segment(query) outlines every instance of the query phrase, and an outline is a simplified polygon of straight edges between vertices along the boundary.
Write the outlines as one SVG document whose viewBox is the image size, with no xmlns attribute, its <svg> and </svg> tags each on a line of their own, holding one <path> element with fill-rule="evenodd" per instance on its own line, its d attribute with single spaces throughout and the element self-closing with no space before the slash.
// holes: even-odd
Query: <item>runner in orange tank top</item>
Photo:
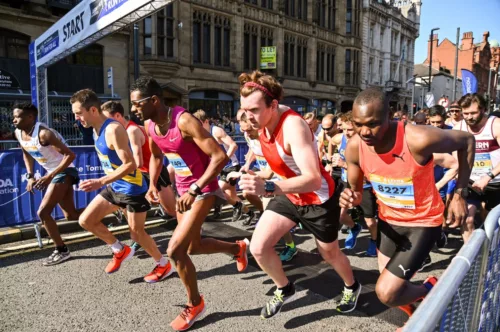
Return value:
<svg viewBox="0 0 500 332">
<path fill-rule="evenodd" d="M 383 92 L 376 89 L 367 89 L 358 95 L 353 104 L 353 124 L 358 135 L 348 142 L 345 155 L 348 166 L 348 179 L 351 189 L 345 189 L 341 195 L 340 206 L 348 209 L 361 203 L 364 176 L 371 182 L 377 196 L 379 207 L 379 219 L 377 237 L 378 263 L 381 274 L 376 284 L 376 293 L 381 302 L 389 306 L 406 306 L 425 296 L 437 281 L 434 277 L 427 278 L 423 285 L 415 285 L 408 282 L 420 267 L 440 235 L 444 205 L 434 184 L 433 161 L 433 153 L 451 153 L 458 150 L 459 173 L 456 192 L 450 205 L 447 223 L 450 227 L 459 227 L 467 218 L 467 204 L 461 193 L 466 188 L 474 159 L 474 139 L 471 134 L 442 130 L 429 126 L 418 126 L 389 120 L 389 112 Z"/>
</svg>

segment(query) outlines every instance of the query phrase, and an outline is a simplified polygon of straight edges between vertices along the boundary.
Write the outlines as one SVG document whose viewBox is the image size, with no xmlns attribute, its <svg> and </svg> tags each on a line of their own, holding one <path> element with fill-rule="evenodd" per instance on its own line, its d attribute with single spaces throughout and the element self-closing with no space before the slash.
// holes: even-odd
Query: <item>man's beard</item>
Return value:
<svg viewBox="0 0 500 332">
<path fill-rule="evenodd" d="M 480 123 L 484 117 L 484 115 L 482 112 L 479 117 L 476 119 L 472 119 L 466 120 L 466 121 L 468 125 L 472 125 L 472 126 L 476 125 Z"/>
</svg>

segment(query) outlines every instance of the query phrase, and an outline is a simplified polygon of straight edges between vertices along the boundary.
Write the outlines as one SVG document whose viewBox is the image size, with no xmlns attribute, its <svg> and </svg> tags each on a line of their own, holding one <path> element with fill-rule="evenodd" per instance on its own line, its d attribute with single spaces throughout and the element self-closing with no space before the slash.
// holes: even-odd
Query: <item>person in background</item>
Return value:
<svg viewBox="0 0 500 332">
<path fill-rule="evenodd" d="M 462 122 L 462 110 L 460 106 L 459 107 L 458 102 L 454 102 L 450 107 L 448 112 L 450 116 L 446 121 L 446 125 L 453 127 L 460 123 L 461 120 Z"/>
<path fill-rule="evenodd" d="M 231 120 L 227 115 L 223 115 L 223 120 L 222 125 L 224 130 L 227 135 L 231 135 L 233 134 L 235 129 L 234 126 L 233 122 Z"/>
<path fill-rule="evenodd" d="M 82 144 L 85 145 L 94 145 L 93 130 L 93 128 L 92 127 L 86 128 L 83 126 L 79 120 L 78 119 L 75 123 L 75 128 L 77 128 L 80 132 L 82 136 Z"/>
<path fill-rule="evenodd" d="M 320 139 L 320 134 L 322 130 L 320 123 L 316 117 L 316 114 L 313 112 L 307 112 L 303 117 L 303 118 L 306 122 L 311 130 L 312 130 L 313 134 L 317 141 L 321 140 Z"/>
</svg>

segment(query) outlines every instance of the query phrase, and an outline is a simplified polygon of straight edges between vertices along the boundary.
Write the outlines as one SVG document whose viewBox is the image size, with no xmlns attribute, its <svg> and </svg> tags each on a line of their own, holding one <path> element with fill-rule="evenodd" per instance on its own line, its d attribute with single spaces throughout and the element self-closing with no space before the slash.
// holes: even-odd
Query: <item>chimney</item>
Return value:
<svg viewBox="0 0 500 332">
<path fill-rule="evenodd" d="M 483 41 L 481 42 L 486 43 L 488 42 L 489 34 L 490 36 L 489 31 L 487 31 L 483 33 Z"/>
<path fill-rule="evenodd" d="M 463 50 L 469 50 L 473 48 L 473 40 L 474 42 L 473 33 L 471 32 L 464 32 L 463 35 L 462 39 L 461 48 Z"/>
</svg>

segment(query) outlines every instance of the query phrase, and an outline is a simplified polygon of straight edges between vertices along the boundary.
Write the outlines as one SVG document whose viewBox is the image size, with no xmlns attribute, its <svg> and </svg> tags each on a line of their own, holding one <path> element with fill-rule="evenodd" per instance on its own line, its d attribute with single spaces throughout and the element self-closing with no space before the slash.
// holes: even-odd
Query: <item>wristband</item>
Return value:
<svg viewBox="0 0 500 332">
<path fill-rule="evenodd" d="M 486 173 L 491 179 L 493 179 L 495 178 L 495 176 L 491 171 Z"/>
</svg>

